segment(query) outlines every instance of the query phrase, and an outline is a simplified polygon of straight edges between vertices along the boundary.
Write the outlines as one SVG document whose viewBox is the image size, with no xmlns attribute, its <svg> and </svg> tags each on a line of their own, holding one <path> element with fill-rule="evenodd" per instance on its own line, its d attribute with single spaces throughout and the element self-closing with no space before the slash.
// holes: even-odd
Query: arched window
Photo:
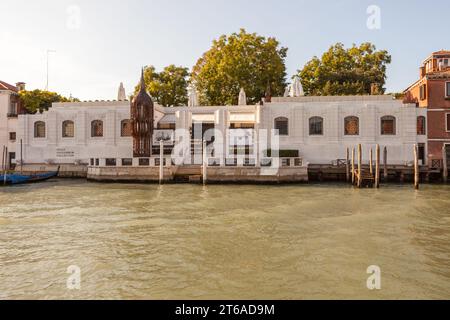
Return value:
<svg viewBox="0 0 450 320">
<path fill-rule="evenodd" d="M 355 135 L 359 135 L 359 118 L 355 116 L 349 116 L 344 119 L 345 133 L 345 135 L 351 136 Z"/>
<path fill-rule="evenodd" d="M 323 135 L 323 118 L 319 117 L 313 117 L 309 119 L 309 134 L 312 135 Z"/>
<path fill-rule="evenodd" d="M 392 116 L 385 116 L 381 118 L 381 135 L 396 135 L 396 118 Z"/>
<path fill-rule="evenodd" d="M 283 117 L 279 117 L 275 119 L 275 124 L 274 126 L 275 130 L 279 130 L 279 135 L 282 136 L 287 136 L 289 133 L 289 123 L 287 118 Z"/>
<path fill-rule="evenodd" d="M 95 120 L 91 122 L 91 137 L 103 137 L 103 121 L 99 120 Z"/>
<path fill-rule="evenodd" d="M 65 138 L 73 138 L 74 136 L 74 122 L 69 120 L 62 122 L 62 137 Z"/>
<path fill-rule="evenodd" d="M 45 138 L 46 136 L 46 127 L 45 122 L 41 121 L 38 121 L 34 123 L 34 137 L 37 138 Z"/>
<path fill-rule="evenodd" d="M 423 116 L 419 116 L 417 119 L 417 134 L 420 135 L 426 135 L 426 118 Z"/>
<path fill-rule="evenodd" d="M 132 136 L 132 124 L 131 120 L 127 119 L 121 121 L 121 137 L 128 137 Z"/>
</svg>

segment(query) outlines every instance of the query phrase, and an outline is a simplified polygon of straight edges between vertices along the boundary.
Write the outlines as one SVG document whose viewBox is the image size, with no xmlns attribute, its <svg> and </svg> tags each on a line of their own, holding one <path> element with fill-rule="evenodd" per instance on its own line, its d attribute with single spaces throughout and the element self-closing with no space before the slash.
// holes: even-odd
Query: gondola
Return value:
<svg viewBox="0 0 450 320">
<path fill-rule="evenodd" d="M 58 167 L 57 171 L 45 173 L 28 175 L 16 174 L 1 174 L 0 177 L 0 186 L 5 185 L 13 185 L 31 183 L 36 183 L 45 181 L 58 176 L 60 167 Z"/>
</svg>

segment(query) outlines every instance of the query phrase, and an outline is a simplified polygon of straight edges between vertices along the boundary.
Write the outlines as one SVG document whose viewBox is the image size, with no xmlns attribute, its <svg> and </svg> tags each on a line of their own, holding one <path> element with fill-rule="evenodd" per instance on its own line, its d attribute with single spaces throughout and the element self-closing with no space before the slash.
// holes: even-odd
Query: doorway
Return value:
<svg viewBox="0 0 450 320">
<path fill-rule="evenodd" d="M 425 144 L 421 143 L 422 144 L 418 144 L 418 155 L 419 165 L 426 165 L 426 149 Z"/>
<path fill-rule="evenodd" d="M 11 170 L 15 170 L 16 162 L 16 153 L 14 152 L 10 152 L 9 155 L 9 169 Z"/>
</svg>

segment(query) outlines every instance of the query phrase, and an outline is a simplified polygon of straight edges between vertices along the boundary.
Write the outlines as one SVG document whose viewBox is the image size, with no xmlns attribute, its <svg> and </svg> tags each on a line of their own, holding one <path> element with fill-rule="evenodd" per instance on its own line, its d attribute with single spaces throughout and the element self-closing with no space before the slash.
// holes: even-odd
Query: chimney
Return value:
<svg viewBox="0 0 450 320">
<path fill-rule="evenodd" d="M 17 90 L 20 91 L 24 91 L 25 89 L 25 87 L 26 83 L 24 82 L 17 82 L 16 85 Z"/>
<path fill-rule="evenodd" d="M 427 67 L 424 66 L 420 67 L 420 78 L 421 78 L 425 77 L 426 73 L 426 68 Z"/>
</svg>

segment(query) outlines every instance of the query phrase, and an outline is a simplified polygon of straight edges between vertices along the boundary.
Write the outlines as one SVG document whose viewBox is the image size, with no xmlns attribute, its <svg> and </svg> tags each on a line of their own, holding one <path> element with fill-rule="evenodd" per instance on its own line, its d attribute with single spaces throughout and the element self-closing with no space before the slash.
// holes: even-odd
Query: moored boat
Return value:
<svg viewBox="0 0 450 320">
<path fill-rule="evenodd" d="M 55 177 L 57 177 L 60 168 L 58 167 L 57 171 L 45 173 L 27 175 L 19 174 L 6 174 L 0 175 L 1 180 L 0 181 L 0 186 L 3 185 L 13 185 L 29 183 L 35 183 L 45 181 Z"/>
</svg>

